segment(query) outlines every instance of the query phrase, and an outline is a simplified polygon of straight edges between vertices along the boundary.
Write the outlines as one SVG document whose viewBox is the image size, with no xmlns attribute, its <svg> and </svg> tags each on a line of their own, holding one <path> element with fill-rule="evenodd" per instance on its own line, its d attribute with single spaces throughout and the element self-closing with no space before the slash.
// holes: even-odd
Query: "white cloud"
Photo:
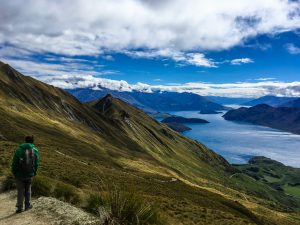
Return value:
<svg viewBox="0 0 300 225">
<path fill-rule="evenodd" d="M 286 47 L 287 51 L 291 54 L 300 54 L 300 47 L 298 47 L 295 45 L 291 43 L 287 44 Z"/>
<path fill-rule="evenodd" d="M 88 75 L 95 76 L 99 76 L 119 73 L 118 71 L 108 70 L 103 69 L 103 66 L 104 65 L 90 65 L 85 63 L 86 61 L 82 59 L 77 59 L 61 57 L 55 58 L 46 58 L 48 62 L 36 62 L 32 61 L 32 58 L 24 59 L 20 59 L 4 58 L 0 56 L 0 60 L 4 61 L 5 63 L 9 63 L 10 65 L 26 75 L 32 76 L 38 79 L 42 80 L 46 80 L 52 77 L 65 77 L 66 73 L 70 77 L 74 76 L 76 77 Z M 100 71 L 99 68 L 102 68 Z M 65 81 L 68 82 L 68 80 Z"/>
<path fill-rule="evenodd" d="M 195 82 L 183 83 L 168 83 L 164 85 L 150 85 L 139 82 L 135 84 L 130 84 L 124 80 L 113 80 L 100 77 L 98 76 L 109 74 L 114 74 L 118 72 L 106 70 L 100 65 L 101 69 L 98 73 L 94 68 L 76 61 L 69 64 L 70 59 L 65 59 L 66 63 L 55 64 L 51 62 L 37 63 L 27 60 L 16 59 L 6 61 L 26 75 L 30 75 L 44 82 L 58 87 L 71 89 L 76 88 L 89 88 L 96 89 L 107 88 L 112 90 L 125 91 L 137 91 L 148 92 L 159 91 L 182 92 L 190 92 L 205 96 L 210 95 L 230 97 L 258 97 L 266 95 L 287 96 L 300 96 L 300 82 L 286 82 L 272 81 L 273 78 L 259 78 L 257 82 L 252 82 L 226 83 L 222 84 L 214 83 Z"/>
<path fill-rule="evenodd" d="M 233 65 L 238 65 L 251 63 L 255 62 L 251 59 L 249 58 L 241 58 L 237 59 L 234 59 L 229 62 Z"/>
<path fill-rule="evenodd" d="M 276 78 L 268 77 L 260 77 L 262 78 L 258 78 L 254 80 L 261 81 L 265 81 L 276 80 Z"/>
<path fill-rule="evenodd" d="M 206 58 L 204 54 L 200 53 L 188 53 L 187 56 L 186 60 L 185 60 L 188 64 L 197 66 L 208 67 L 217 67 L 215 62 L 213 60 L 209 59 Z"/>
<path fill-rule="evenodd" d="M 288 83 L 284 82 L 275 82 L 271 81 L 251 82 L 229 83 L 220 84 L 198 82 L 181 84 L 171 83 L 167 85 L 150 85 L 142 83 L 130 84 L 123 80 L 119 81 L 101 78 L 97 78 L 90 76 L 80 77 L 70 76 L 65 76 L 63 77 L 60 76 L 56 77 L 52 77 L 49 79 L 43 81 L 62 88 L 106 88 L 121 91 L 136 91 L 149 92 L 158 91 L 181 92 L 190 92 L 205 96 L 213 95 L 211 96 L 238 97 L 258 97 L 266 95 L 285 96 L 300 96 L 300 82 L 292 82 Z"/>
<path fill-rule="evenodd" d="M 207 50 L 219 50 L 228 49 L 234 46 L 239 45 L 249 38 L 262 34 L 275 34 L 300 28 L 299 1 L 279 0 L 198 0 L 149 1 L 143 0 L 54 0 L 16 0 L 12 1 L 0 0 L 0 44 L 7 43 L 22 49 L 41 53 L 48 52 L 65 55 L 96 55 L 108 51 L 118 51 L 137 49 L 170 49 L 181 52 L 187 52 L 196 51 L 201 53 Z M 200 55 L 193 55 L 189 61 L 194 64 L 207 66 L 211 64 Z"/>
<path fill-rule="evenodd" d="M 200 53 L 195 53 L 193 52 L 187 53 L 170 49 L 161 49 L 161 50 L 131 51 L 125 50 L 127 51 L 123 51 L 123 53 L 136 58 L 146 58 L 155 59 L 159 58 L 159 59 L 163 58 L 167 59 L 169 58 L 173 60 L 179 64 L 177 65 L 181 65 L 183 66 L 187 65 L 191 65 L 203 67 L 217 67 L 215 62 L 211 59 L 206 58 L 204 54 Z"/>
</svg>

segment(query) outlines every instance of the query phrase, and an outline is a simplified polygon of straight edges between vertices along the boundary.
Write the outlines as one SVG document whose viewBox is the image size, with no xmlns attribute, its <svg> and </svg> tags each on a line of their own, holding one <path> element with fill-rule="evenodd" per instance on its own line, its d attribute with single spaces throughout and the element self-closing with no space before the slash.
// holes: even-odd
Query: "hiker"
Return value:
<svg viewBox="0 0 300 225">
<path fill-rule="evenodd" d="M 34 136 L 25 136 L 25 143 L 19 145 L 19 147 L 17 148 L 13 157 L 11 169 L 16 181 L 17 191 L 17 202 L 16 206 L 17 208 L 16 213 L 20 213 L 24 211 L 23 210 L 24 199 L 25 197 L 25 210 L 29 210 L 33 207 L 31 203 L 31 190 L 32 178 L 36 175 L 39 163 L 39 158 L 38 149 L 34 145 Z"/>
</svg>

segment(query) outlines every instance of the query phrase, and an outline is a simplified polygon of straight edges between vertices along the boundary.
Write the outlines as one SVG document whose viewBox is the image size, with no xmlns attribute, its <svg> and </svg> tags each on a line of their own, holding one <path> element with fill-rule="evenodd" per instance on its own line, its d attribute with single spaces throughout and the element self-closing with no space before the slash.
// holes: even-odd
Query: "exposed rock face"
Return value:
<svg viewBox="0 0 300 225">
<path fill-rule="evenodd" d="M 58 200 L 54 198 L 45 197 L 41 197 L 32 201 L 33 209 L 19 214 L 15 214 L 15 208 L 14 208 L 16 197 L 16 191 L 9 192 L 0 194 L 0 225 L 9 225 L 13 224 L 20 225 L 27 225 L 31 224 L 40 225 L 56 225 L 60 224 L 69 225 L 79 224 L 86 225 L 95 225 L 102 224 L 100 219 L 86 212 L 67 203 Z"/>
</svg>

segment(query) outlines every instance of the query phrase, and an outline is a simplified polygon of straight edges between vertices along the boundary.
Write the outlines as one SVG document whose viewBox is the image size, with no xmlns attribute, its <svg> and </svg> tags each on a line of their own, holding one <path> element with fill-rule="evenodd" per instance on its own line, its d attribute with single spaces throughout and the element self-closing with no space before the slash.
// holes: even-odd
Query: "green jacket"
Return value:
<svg viewBox="0 0 300 225">
<path fill-rule="evenodd" d="M 20 144 L 16 150 L 12 161 L 11 169 L 14 176 L 17 177 L 23 178 L 32 177 L 36 175 L 39 164 L 39 156 L 38 149 L 33 145 L 35 144 L 27 143 L 22 143 L 24 144 Z M 35 161 L 35 165 L 34 172 L 29 174 L 26 174 L 20 167 L 20 158 L 23 158 L 25 153 L 24 149 L 34 148 Z"/>
</svg>

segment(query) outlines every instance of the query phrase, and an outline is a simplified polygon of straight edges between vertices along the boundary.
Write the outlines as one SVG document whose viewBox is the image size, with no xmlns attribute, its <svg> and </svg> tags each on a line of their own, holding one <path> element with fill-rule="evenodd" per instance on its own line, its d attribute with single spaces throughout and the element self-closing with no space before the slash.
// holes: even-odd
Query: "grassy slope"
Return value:
<svg viewBox="0 0 300 225">
<path fill-rule="evenodd" d="M 251 180 L 248 176 L 240 177 L 231 175 L 232 168 L 225 160 L 202 145 L 186 138 L 173 131 L 166 126 L 158 123 L 141 111 L 130 106 L 117 99 L 112 99 L 112 103 L 106 112 L 101 111 L 104 102 L 98 102 L 92 106 L 83 105 L 71 96 L 60 90 L 19 74 L 6 65 L 0 65 L 0 144 L 1 164 L 3 168 L 8 169 L 10 160 L 14 150 L 25 134 L 32 133 L 37 137 L 37 145 L 40 149 L 41 161 L 40 175 L 48 177 L 74 185 L 83 195 L 87 192 L 98 189 L 101 183 L 115 183 L 126 189 L 134 188 L 150 200 L 157 202 L 171 221 L 184 224 L 244 224 L 257 222 L 257 218 L 249 211 L 241 203 L 261 216 L 267 212 L 265 219 L 272 223 L 272 218 L 286 224 L 295 224 L 298 215 L 294 213 L 295 219 L 289 214 L 277 212 L 267 208 L 272 199 L 266 200 L 263 195 L 259 197 L 253 195 L 256 191 L 261 192 L 268 186 L 261 183 L 252 188 L 247 185 Z M 127 112 L 130 118 L 122 118 L 123 109 Z M 6 73 L 12 70 L 15 76 L 14 80 Z M 279 201 L 286 201 L 283 196 Z M 273 189 L 270 193 L 273 198 Z"/>
<path fill-rule="evenodd" d="M 248 174 L 248 175 L 253 177 L 254 179 L 259 180 L 267 184 L 272 187 L 281 191 L 285 191 L 286 193 L 294 196 L 295 197 L 300 199 L 300 168 L 293 168 L 285 165 L 276 161 L 263 157 L 255 157 L 250 160 L 248 164 L 242 165 L 237 165 L 236 167 L 243 172 Z"/>
</svg>

